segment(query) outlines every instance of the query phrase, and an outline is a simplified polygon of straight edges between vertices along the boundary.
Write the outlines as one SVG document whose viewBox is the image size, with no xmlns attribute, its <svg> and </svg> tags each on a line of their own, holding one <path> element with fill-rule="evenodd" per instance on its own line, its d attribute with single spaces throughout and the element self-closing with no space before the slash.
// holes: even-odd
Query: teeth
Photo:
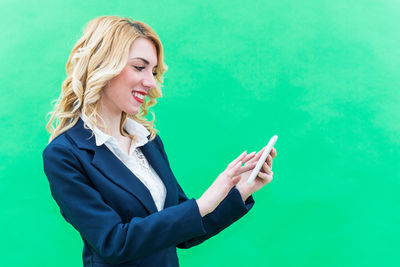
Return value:
<svg viewBox="0 0 400 267">
<path fill-rule="evenodd" d="M 133 91 L 133 95 L 138 98 L 140 99 L 144 99 L 145 96 L 141 94 L 134 92 Z"/>
</svg>

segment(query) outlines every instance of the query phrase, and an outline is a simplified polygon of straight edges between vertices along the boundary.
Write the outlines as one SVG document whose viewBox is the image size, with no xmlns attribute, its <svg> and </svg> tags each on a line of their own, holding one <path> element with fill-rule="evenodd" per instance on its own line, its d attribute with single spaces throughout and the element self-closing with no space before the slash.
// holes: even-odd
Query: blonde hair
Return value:
<svg viewBox="0 0 400 267">
<path fill-rule="evenodd" d="M 122 112 L 120 132 L 124 135 L 132 137 L 136 142 L 136 137 L 127 133 L 123 128 L 128 117 L 142 124 L 150 133 L 150 140 L 154 139 L 157 131 L 153 126 L 155 116 L 152 111 L 153 120 L 148 122 L 145 117 L 148 113 L 148 109 L 157 103 L 157 98 L 162 97 L 161 87 L 163 82 L 163 75 L 167 69 L 163 59 L 163 51 L 161 42 L 158 36 L 147 24 L 127 18 L 114 16 L 101 16 L 90 21 L 87 25 L 82 36 L 75 45 L 66 64 L 67 77 L 62 84 L 61 93 L 54 106 L 54 110 L 49 113 L 51 116 L 46 127 L 47 131 L 51 134 L 49 142 L 62 133 L 73 127 L 77 122 L 80 115 L 84 115 L 88 124 L 97 127 L 104 127 L 104 121 L 98 112 L 98 106 L 102 90 L 111 79 L 121 73 L 122 69 L 126 66 L 131 45 L 137 38 L 142 37 L 152 41 L 156 48 L 158 61 L 155 78 L 157 82 L 157 86 L 151 89 L 147 95 L 149 100 L 145 99 L 140 111 L 136 114 L 132 115 Z M 102 122 L 98 121 L 98 117 Z"/>
</svg>

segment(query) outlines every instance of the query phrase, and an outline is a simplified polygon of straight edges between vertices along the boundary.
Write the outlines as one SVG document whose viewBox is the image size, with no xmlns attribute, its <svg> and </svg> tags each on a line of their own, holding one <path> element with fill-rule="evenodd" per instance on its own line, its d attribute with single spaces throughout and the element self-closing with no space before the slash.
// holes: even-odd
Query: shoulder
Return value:
<svg viewBox="0 0 400 267">
<path fill-rule="evenodd" d="M 87 157 L 80 150 L 76 145 L 73 140 L 68 134 L 69 130 L 54 138 L 44 149 L 42 155 L 43 164 L 44 170 L 46 174 L 49 179 L 56 177 L 59 177 L 60 172 L 70 175 L 71 173 L 84 172 L 84 165 L 83 163 Z"/>
<path fill-rule="evenodd" d="M 73 127 L 62 133 L 52 140 L 45 148 L 43 152 L 44 154 L 57 148 L 63 148 L 67 150 L 74 151 L 78 151 L 79 149 L 94 150 L 96 146 L 95 142 L 95 138 L 92 131 L 84 127 L 83 122 L 80 118 L 77 123 Z"/>
<path fill-rule="evenodd" d="M 68 146 L 72 143 L 71 142 L 67 136 L 67 133 L 69 130 L 59 135 L 52 140 L 46 147 L 46 148 L 54 146 Z"/>
<path fill-rule="evenodd" d="M 169 166 L 169 163 L 166 151 L 165 150 L 163 143 L 160 136 L 157 134 L 153 140 L 150 142 L 153 142 L 155 147 L 159 150 L 165 160 L 167 161 L 167 162 Z"/>
<path fill-rule="evenodd" d="M 149 142 L 153 142 L 160 150 L 164 150 L 164 146 L 160 136 L 157 133 L 156 136 L 151 140 L 149 140 Z"/>
<path fill-rule="evenodd" d="M 65 157 L 66 155 L 70 155 L 72 156 L 74 154 L 72 150 L 73 145 L 70 139 L 68 138 L 67 137 L 66 133 L 62 133 L 50 142 L 44 149 L 42 155 L 44 163 L 55 160 L 55 159 Z"/>
<path fill-rule="evenodd" d="M 76 141 L 72 138 L 70 133 L 73 131 L 75 127 L 72 128 L 62 133 L 52 140 L 44 149 L 42 155 L 45 160 L 46 156 L 57 154 L 74 154 L 76 153 L 72 152 L 77 150 L 77 145 Z"/>
</svg>

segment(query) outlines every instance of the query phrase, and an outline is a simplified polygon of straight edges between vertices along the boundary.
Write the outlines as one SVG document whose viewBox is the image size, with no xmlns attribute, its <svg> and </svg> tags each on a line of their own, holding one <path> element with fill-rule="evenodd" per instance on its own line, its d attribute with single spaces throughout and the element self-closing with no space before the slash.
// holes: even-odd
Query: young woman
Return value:
<svg viewBox="0 0 400 267">
<path fill-rule="evenodd" d="M 73 49 L 66 65 L 67 77 L 63 83 L 61 94 L 47 126 L 51 134 L 50 142 L 43 152 L 44 171 L 49 181 L 52 195 L 59 206 L 62 215 L 80 234 L 84 242 L 83 266 L 179 266 L 175 247 L 186 248 L 194 246 L 215 235 L 248 212 L 255 202 L 251 195 L 272 180 L 272 159 L 276 154 L 276 150 L 272 151 L 254 183 L 247 186 L 246 179 L 264 150 L 248 154 L 244 152 L 229 164 L 199 199 L 188 199 L 173 174 L 161 140 L 153 127 L 153 123 L 146 120 L 145 116 L 161 95 L 161 87 L 166 66 L 164 65 L 162 45 L 156 33 L 146 24 L 126 18 L 104 15 L 89 22 L 82 36 Z"/>
</svg>

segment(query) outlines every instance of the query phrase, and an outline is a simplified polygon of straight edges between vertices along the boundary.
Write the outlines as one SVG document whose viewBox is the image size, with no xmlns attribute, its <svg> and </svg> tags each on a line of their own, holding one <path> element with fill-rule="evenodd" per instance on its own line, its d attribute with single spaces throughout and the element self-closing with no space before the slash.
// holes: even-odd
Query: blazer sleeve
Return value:
<svg viewBox="0 0 400 267">
<path fill-rule="evenodd" d="M 66 144 L 49 144 L 43 153 L 44 170 L 49 182 L 52 196 L 59 206 L 63 216 L 81 235 L 91 248 L 107 262 L 112 264 L 116 264 L 147 256 L 157 251 L 183 242 L 192 238 L 206 234 L 196 201 L 192 199 L 187 199 L 175 206 L 170 207 L 143 218 L 133 217 L 131 221 L 123 222 L 117 212 L 107 205 L 86 175 L 78 158 L 71 147 Z"/>
<path fill-rule="evenodd" d="M 212 213 L 210 213 L 202 218 L 202 222 L 206 233 L 200 236 L 190 238 L 178 244 L 177 247 L 182 248 L 189 248 L 199 244 L 222 231 L 247 213 L 253 206 L 255 202 L 251 195 L 244 203 L 239 192 L 235 186 L 230 191 L 227 196 Z M 165 150 L 162 142 L 158 134 L 155 140 L 159 148 L 159 149 L 171 170 Z M 179 203 L 183 203 L 188 200 L 188 199 L 181 187 L 178 184 L 179 194 Z"/>
</svg>

